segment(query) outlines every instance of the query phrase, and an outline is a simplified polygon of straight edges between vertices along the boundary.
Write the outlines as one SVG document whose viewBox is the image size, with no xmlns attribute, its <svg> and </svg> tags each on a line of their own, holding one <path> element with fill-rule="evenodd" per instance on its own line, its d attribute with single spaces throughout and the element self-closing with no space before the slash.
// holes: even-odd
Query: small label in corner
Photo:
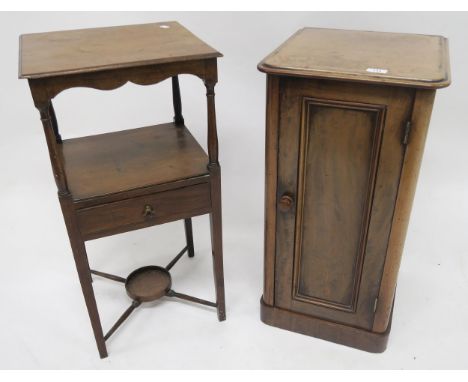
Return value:
<svg viewBox="0 0 468 382">
<path fill-rule="evenodd" d="M 388 73 L 388 69 L 378 68 L 367 68 L 366 71 L 371 73 L 375 73 L 384 74 Z"/>
</svg>

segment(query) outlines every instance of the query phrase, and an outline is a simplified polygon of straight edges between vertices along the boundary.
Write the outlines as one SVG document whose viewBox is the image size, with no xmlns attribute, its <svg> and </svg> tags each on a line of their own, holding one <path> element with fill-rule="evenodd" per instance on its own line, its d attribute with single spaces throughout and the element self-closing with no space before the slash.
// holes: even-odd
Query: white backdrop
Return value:
<svg viewBox="0 0 468 382">
<path fill-rule="evenodd" d="M 468 318 L 468 238 L 467 121 L 468 14 L 460 13 L 143 13 L 42 13 L 0 14 L 1 77 L 0 104 L 2 135 L 0 142 L 0 219 L 0 368 L 428 368 L 467 368 Z M 218 323 L 214 310 L 176 301 L 163 301 L 141 307 L 108 342 L 109 359 L 99 360 L 75 269 L 58 201 L 38 112 L 34 108 L 26 81 L 17 79 L 18 35 L 24 33 L 142 23 L 169 20 L 178 21 L 226 56 L 219 60 L 219 79 L 216 101 L 223 183 L 224 244 L 227 321 Z M 386 353 L 375 355 L 264 325 L 259 318 L 259 301 L 262 291 L 265 85 L 265 76 L 256 70 L 257 63 L 299 28 L 306 26 L 433 34 L 449 37 L 453 84 L 437 95 L 398 284 L 392 331 Z M 64 138 L 142 126 L 173 120 L 169 81 L 157 86 L 141 87 L 129 84 L 111 93 L 79 88 L 61 93 L 55 102 L 61 133 Z M 125 276 L 136 267 L 151 264 L 165 265 L 184 244 L 183 223 L 177 222 L 87 243 L 90 262 L 97 269 Z M 183 258 L 173 271 L 174 289 L 207 299 L 214 299 L 208 218 L 194 218 L 195 259 Z M 205 89 L 200 79 L 184 76 L 180 79 L 185 122 L 200 142 L 206 142 L 206 118 Z M 109 328 L 130 302 L 121 285 L 97 278 L 94 284 L 104 330 Z"/>
</svg>

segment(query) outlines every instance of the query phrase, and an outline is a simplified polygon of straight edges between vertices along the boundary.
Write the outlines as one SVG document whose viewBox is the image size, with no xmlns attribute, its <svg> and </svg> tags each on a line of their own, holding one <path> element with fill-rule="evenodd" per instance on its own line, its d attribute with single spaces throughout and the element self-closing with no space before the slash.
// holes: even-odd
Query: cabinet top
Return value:
<svg viewBox="0 0 468 382">
<path fill-rule="evenodd" d="M 221 57 L 220 53 L 205 43 L 176 21 L 146 24 L 75 30 L 20 35 L 19 68 L 19 78 L 37 78 L 64 75 L 155 64 Z"/>
<path fill-rule="evenodd" d="M 329 29 L 313 28 L 303 28 L 297 32 L 257 65 L 260 71 L 270 74 L 333 79 L 428 88 L 441 88 L 450 85 L 450 70 L 448 50 L 448 40 L 441 36 Z"/>
</svg>

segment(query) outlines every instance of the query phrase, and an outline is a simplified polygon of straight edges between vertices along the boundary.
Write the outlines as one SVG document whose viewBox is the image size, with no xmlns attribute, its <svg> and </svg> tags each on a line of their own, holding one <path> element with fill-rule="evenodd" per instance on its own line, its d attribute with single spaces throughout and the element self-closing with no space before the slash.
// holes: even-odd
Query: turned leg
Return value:
<svg viewBox="0 0 468 382">
<path fill-rule="evenodd" d="M 184 119 L 182 115 L 182 108 L 180 90 L 178 76 L 174 76 L 173 78 L 172 76 L 172 92 L 173 98 L 174 118 L 174 122 L 177 126 L 181 126 L 184 125 Z"/>
<path fill-rule="evenodd" d="M 185 230 L 186 240 L 188 251 L 188 256 L 190 257 L 194 257 L 194 248 L 193 237 L 192 222 L 191 218 L 188 218 L 184 220 Z"/>
<path fill-rule="evenodd" d="M 76 266 L 81 286 L 88 312 L 99 353 L 102 359 L 108 356 L 99 315 L 92 284 L 92 279 L 85 246 L 77 226 L 75 213 L 70 196 L 59 196 L 59 198 L 63 213 Z"/>
</svg>

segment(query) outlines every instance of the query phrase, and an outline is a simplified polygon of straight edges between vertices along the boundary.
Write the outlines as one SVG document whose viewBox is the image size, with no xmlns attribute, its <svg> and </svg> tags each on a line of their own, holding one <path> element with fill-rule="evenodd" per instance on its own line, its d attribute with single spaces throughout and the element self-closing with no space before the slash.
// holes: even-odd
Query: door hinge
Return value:
<svg viewBox="0 0 468 382">
<path fill-rule="evenodd" d="M 377 309 L 378 302 L 378 298 L 375 298 L 373 312 L 375 313 Z"/>
<path fill-rule="evenodd" d="M 409 137 L 412 125 L 411 121 L 407 121 L 405 125 L 404 133 L 403 135 L 402 144 L 406 146 L 407 145 L 409 141 Z"/>
</svg>

